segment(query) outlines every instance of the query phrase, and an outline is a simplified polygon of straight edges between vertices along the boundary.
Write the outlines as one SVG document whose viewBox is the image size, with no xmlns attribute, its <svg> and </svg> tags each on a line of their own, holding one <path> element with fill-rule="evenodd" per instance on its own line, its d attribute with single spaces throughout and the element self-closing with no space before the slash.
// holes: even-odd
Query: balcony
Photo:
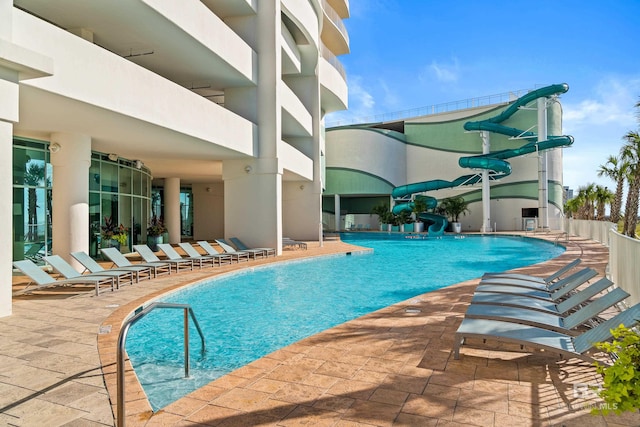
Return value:
<svg viewBox="0 0 640 427">
<path fill-rule="evenodd" d="M 326 46 L 336 55 L 340 55 L 349 53 L 349 38 L 348 33 L 342 19 L 339 15 L 328 2 L 327 0 L 323 0 L 322 3 L 324 12 L 323 17 L 323 29 L 321 37 Z"/>
</svg>

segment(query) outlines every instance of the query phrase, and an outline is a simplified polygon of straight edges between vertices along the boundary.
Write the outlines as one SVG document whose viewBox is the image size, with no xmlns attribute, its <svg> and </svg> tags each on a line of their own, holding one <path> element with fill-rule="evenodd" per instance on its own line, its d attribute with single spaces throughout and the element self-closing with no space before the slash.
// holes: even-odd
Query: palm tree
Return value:
<svg viewBox="0 0 640 427">
<path fill-rule="evenodd" d="M 596 174 L 600 177 L 604 176 L 608 177 L 616 182 L 616 189 L 614 198 L 611 202 L 610 215 L 610 221 L 617 224 L 621 216 L 621 212 L 624 184 L 628 171 L 628 164 L 619 157 L 610 155 L 605 164 L 600 166 Z"/>
<path fill-rule="evenodd" d="M 606 205 L 612 202 L 615 198 L 613 193 L 606 187 L 600 185 L 595 186 L 596 215 L 596 220 L 600 221 L 604 221 L 605 217 L 605 211 Z"/>
<path fill-rule="evenodd" d="M 621 149 L 621 157 L 630 164 L 627 178 L 629 183 L 629 186 L 625 208 L 625 217 L 623 230 L 623 234 L 628 236 L 635 237 L 635 232 L 637 223 L 638 211 L 638 201 L 640 194 L 640 136 L 637 131 L 630 131 L 623 137 L 627 142 Z M 640 123 L 640 99 L 635 105 L 638 110 L 638 120 Z"/>
<path fill-rule="evenodd" d="M 564 210 L 566 214 L 569 218 L 577 217 L 579 209 L 583 204 L 583 200 L 580 198 L 576 196 L 565 203 Z"/>
<path fill-rule="evenodd" d="M 630 131 L 623 137 L 627 142 L 621 149 L 621 156 L 629 165 L 629 175 L 628 177 L 629 185 L 625 209 L 626 214 L 624 219 L 623 234 L 631 237 L 635 237 L 635 232 L 637 223 L 638 209 L 638 204 L 640 193 L 640 135 L 635 131 Z"/>
<path fill-rule="evenodd" d="M 578 193 L 577 197 L 582 203 L 579 208 L 577 214 L 578 218 L 581 219 L 591 220 L 594 218 L 595 204 L 595 184 L 590 183 L 585 186 L 578 188 Z"/>
</svg>

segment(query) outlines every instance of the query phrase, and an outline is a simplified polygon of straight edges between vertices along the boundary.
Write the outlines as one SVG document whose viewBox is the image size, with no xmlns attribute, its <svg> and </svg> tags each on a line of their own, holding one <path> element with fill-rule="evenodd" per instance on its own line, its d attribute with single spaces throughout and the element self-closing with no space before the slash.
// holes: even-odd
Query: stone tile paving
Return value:
<svg viewBox="0 0 640 427">
<path fill-rule="evenodd" d="M 592 366 L 576 359 L 558 360 L 538 351 L 532 353 L 489 343 L 462 348 L 460 360 L 452 360 L 453 337 L 477 283 L 476 279 L 408 300 L 320 333 L 279 350 L 205 386 L 153 415 L 130 365 L 127 374 L 127 426 L 431 426 L 635 426 L 640 425 L 640 415 L 605 416 L 589 414 L 588 406 L 600 403 L 595 397 L 574 397 L 574 383 L 596 384 L 600 381 Z M 49 293 L 45 296 L 22 297 L 14 302 L 14 315 L 0 320 L 0 424 L 22 426 L 95 426 L 114 425 L 115 401 L 115 344 L 121 321 L 145 301 L 166 291 L 211 276 L 211 271 L 222 272 L 239 267 L 235 266 L 162 277 L 97 297 L 86 294 L 71 296 L 74 292 Z M 579 255 L 585 264 L 604 274 L 608 249 L 594 242 L 573 238 L 567 243 L 568 251 L 557 259 L 519 271 L 542 276 Z M 321 248 L 311 242 L 309 251 L 286 251 L 278 260 L 354 249 L 342 242 L 328 242 Z M 273 260 L 249 262 L 249 266 Z"/>
</svg>

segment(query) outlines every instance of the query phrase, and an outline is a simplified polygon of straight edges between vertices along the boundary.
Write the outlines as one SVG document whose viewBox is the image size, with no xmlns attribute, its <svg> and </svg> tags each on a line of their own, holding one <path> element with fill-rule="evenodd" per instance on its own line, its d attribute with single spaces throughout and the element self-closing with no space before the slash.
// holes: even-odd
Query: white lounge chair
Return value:
<svg viewBox="0 0 640 427">
<path fill-rule="evenodd" d="M 162 260 L 156 256 L 149 246 L 145 245 L 133 245 L 133 249 L 139 254 L 146 263 L 154 263 L 163 262 L 171 264 L 175 268 L 176 272 L 180 272 L 180 268 L 191 270 L 193 270 L 193 260 L 187 259 L 164 259 Z"/>
<path fill-rule="evenodd" d="M 125 279 L 129 284 L 133 284 L 134 280 L 134 276 L 132 272 L 120 271 L 105 271 L 98 274 L 91 273 L 84 275 L 79 272 L 71 265 L 58 255 L 44 256 L 45 261 L 51 265 L 55 271 L 62 275 L 66 279 L 76 279 L 79 277 L 86 276 L 90 277 L 93 276 L 112 277 L 115 281 L 116 289 L 119 289 L 122 279 Z"/>
<path fill-rule="evenodd" d="M 571 358 L 575 357 L 590 362 L 595 362 L 594 358 L 587 353 L 594 348 L 596 343 L 607 341 L 612 338 L 611 330 L 616 328 L 621 324 L 628 328 L 637 324 L 640 318 L 640 304 L 636 304 L 593 328 L 576 336 L 532 326 L 496 320 L 464 318 L 454 336 L 454 358 L 459 359 L 460 348 L 470 338 L 486 340 L 493 340 L 503 343 L 510 343 L 540 349 L 566 357 Z"/>
<path fill-rule="evenodd" d="M 213 267 L 215 263 L 214 259 L 212 257 L 202 256 L 193 257 L 188 255 L 184 257 L 177 252 L 172 246 L 171 244 L 165 243 L 159 243 L 157 246 L 167 257 L 170 260 L 187 260 L 191 261 L 193 266 L 197 265 L 201 269 L 207 265 Z"/>
<path fill-rule="evenodd" d="M 200 254 L 195 247 L 191 244 L 187 242 L 183 242 L 178 244 L 185 252 L 189 257 L 194 258 L 203 257 L 212 258 L 214 265 L 216 261 L 220 267 L 223 264 L 232 264 L 232 259 L 231 255 L 217 253 L 213 254 L 208 253 L 205 255 Z"/>
<path fill-rule="evenodd" d="M 240 262 L 244 260 L 247 261 L 251 258 L 256 259 L 259 255 L 255 252 L 243 251 L 239 251 L 230 245 L 223 239 L 214 239 L 217 244 L 223 249 L 224 253 L 232 256 L 235 261 Z"/>
<path fill-rule="evenodd" d="M 151 268 L 139 265 L 134 265 L 127 267 L 122 267 L 107 269 L 103 267 L 95 260 L 89 256 L 86 252 L 79 251 L 71 253 L 71 256 L 84 266 L 88 272 L 96 274 L 107 271 L 118 271 L 131 272 L 134 276 L 136 283 L 140 282 L 141 280 L 153 278 Z"/>
<path fill-rule="evenodd" d="M 232 261 L 240 262 L 243 261 L 249 261 L 249 253 L 229 253 L 225 251 L 224 254 L 231 256 Z M 198 241 L 197 243 L 204 249 L 207 254 L 220 254 L 208 241 Z"/>
<path fill-rule="evenodd" d="M 13 262 L 13 265 L 32 280 L 24 289 L 14 292 L 13 295 L 21 295 L 56 286 L 81 285 L 94 285 L 96 297 L 100 294 L 101 285 L 107 285 L 113 291 L 115 284 L 115 280 L 113 277 L 97 276 L 87 276 L 83 275 L 80 277 L 72 279 L 64 279 L 56 280 L 43 270 L 31 260 L 27 259 Z M 35 282 L 36 288 L 29 288 Z"/>
<path fill-rule="evenodd" d="M 172 274 L 172 267 L 170 263 L 162 262 L 154 262 L 134 264 L 128 259 L 116 248 L 102 248 L 101 253 L 114 263 L 119 268 L 135 266 L 149 267 L 153 273 L 154 278 L 163 274 Z"/>
<path fill-rule="evenodd" d="M 268 257 L 269 255 L 274 256 L 277 254 L 275 248 L 262 247 L 256 248 L 250 248 L 245 245 L 240 239 L 236 237 L 229 238 L 237 249 L 241 251 L 257 251 L 263 253 L 264 257 Z"/>
</svg>

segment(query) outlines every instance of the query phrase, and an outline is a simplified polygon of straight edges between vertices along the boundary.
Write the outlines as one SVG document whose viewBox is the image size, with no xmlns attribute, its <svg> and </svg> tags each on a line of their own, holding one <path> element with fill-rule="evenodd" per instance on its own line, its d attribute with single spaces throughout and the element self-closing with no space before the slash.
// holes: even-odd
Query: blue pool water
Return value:
<svg viewBox="0 0 640 427">
<path fill-rule="evenodd" d="M 540 262 L 561 254 L 565 249 L 548 243 L 522 237 L 468 236 L 461 238 L 446 237 L 439 239 L 407 239 L 383 233 L 347 233 L 342 236 L 343 241 L 373 249 L 372 253 L 327 257 L 248 269 L 240 273 L 214 279 L 167 296 L 161 301 L 191 304 L 206 337 L 206 354 L 201 358 L 199 338 L 192 324 L 190 344 L 191 378 L 184 379 L 183 323 L 181 310 L 155 310 L 132 326 L 126 344 L 126 350 L 154 410 L 159 409 L 213 380 L 269 353 L 306 337 L 365 314 L 424 293 L 479 276 L 484 272 L 505 270 Z"/>
</svg>

